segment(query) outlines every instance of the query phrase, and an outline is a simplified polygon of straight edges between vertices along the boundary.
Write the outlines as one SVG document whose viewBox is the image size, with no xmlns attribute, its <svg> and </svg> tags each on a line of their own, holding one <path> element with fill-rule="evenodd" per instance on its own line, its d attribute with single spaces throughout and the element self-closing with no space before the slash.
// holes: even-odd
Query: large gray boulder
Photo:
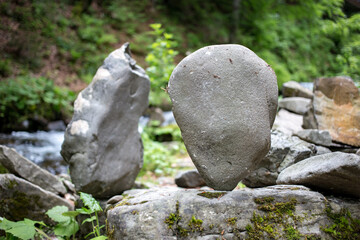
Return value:
<svg viewBox="0 0 360 240">
<path fill-rule="evenodd" d="M 2 145 L 0 145 L 0 164 L 7 169 L 8 172 L 13 174 L 26 180 L 48 191 L 52 192 L 56 194 L 65 195 L 67 191 L 61 180 L 58 177 L 43 169 L 34 163 L 17 153 L 16 150 Z"/>
<path fill-rule="evenodd" d="M 271 134 L 271 147 L 267 155 L 262 160 L 259 164 L 257 169 L 244 179 L 243 178 L 242 183 L 249 187 L 262 187 L 266 186 L 275 185 L 277 179 L 280 172 L 286 168 L 298 162 L 315 155 L 316 153 L 316 146 L 302 140 L 297 137 L 293 136 L 288 136 L 282 133 L 274 130 Z"/>
<path fill-rule="evenodd" d="M 327 211 L 331 213 L 338 213 L 350 222 L 342 208 L 348 209 L 353 219 L 360 219 L 360 200 L 343 200 L 329 197 L 325 198 L 321 193 L 311 191 L 303 186 L 291 185 L 293 186 L 275 186 L 259 189 L 243 189 L 230 192 L 222 192 L 195 190 L 158 189 L 144 190 L 133 190 L 125 192 L 123 200 L 113 205 L 107 212 L 108 229 L 112 230 L 108 234 L 109 239 L 137 240 L 164 239 L 168 240 L 185 239 L 211 240 L 220 239 L 234 240 L 239 239 L 335 239 L 323 230 L 333 224 L 333 220 L 327 215 Z M 358 233 L 354 230 L 354 237 Z"/>
<path fill-rule="evenodd" d="M 360 156 L 354 154 L 350 154 L 339 152 L 335 152 L 312 157 L 304 160 L 287 168 L 280 173 L 277 180 L 277 184 L 301 184 L 316 189 L 338 194 L 343 194 L 360 198 Z"/>
<path fill-rule="evenodd" d="M 0 174 L 0 216 L 4 217 L 9 220 L 18 221 L 22 220 L 26 218 L 34 220 L 43 221 L 48 224 L 52 222 L 45 213 L 50 209 L 56 206 L 66 206 L 69 210 L 73 210 L 73 206 L 64 199 L 29 182 L 20 178 L 19 178 L 12 174 Z"/>
<path fill-rule="evenodd" d="M 276 115 L 278 93 L 276 75 L 269 65 L 249 49 L 240 45 L 215 45 L 202 48 L 183 59 L 174 70 L 169 80 L 168 91 L 173 104 L 173 112 L 176 120 L 181 130 L 183 139 L 189 154 L 200 174 L 204 179 L 208 186 L 218 190 L 231 190 L 235 188 L 240 180 L 247 176 L 267 153 L 270 146 L 270 130 Z"/>
<path fill-rule="evenodd" d="M 298 97 L 288 97 L 290 98 L 285 98 L 280 100 L 278 104 L 279 108 L 283 108 L 289 111 L 293 112 L 297 114 L 303 115 L 307 110 L 308 112 L 310 102 L 311 100 L 306 98 Z"/>
<path fill-rule="evenodd" d="M 138 129 L 138 120 L 148 105 L 148 97 L 150 86 L 149 80 L 143 69 L 136 65 L 130 55 L 129 44 L 124 44 L 121 48 L 111 53 L 105 60 L 103 65 L 99 68 L 90 85 L 79 94 L 74 105 L 74 115 L 71 122 L 67 127 L 61 153 L 70 166 L 70 173 L 77 190 L 93 194 L 94 197 L 103 198 L 115 195 L 131 188 L 142 165 L 143 157 L 143 150 L 142 143 Z"/>
</svg>

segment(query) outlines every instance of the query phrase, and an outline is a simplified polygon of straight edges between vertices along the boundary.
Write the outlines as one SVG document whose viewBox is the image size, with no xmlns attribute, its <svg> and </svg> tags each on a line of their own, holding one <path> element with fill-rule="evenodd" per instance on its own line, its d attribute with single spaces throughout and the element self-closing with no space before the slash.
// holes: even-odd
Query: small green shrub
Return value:
<svg viewBox="0 0 360 240">
<path fill-rule="evenodd" d="M 174 61 L 174 57 L 179 53 L 172 48 L 177 46 L 176 42 L 172 40 L 173 36 L 174 35 L 166 33 L 163 28 L 162 30 L 161 24 L 151 24 L 152 32 L 151 32 L 156 38 L 155 42 L 151 44 L 149 53 L 146 57 L 146 61 L 149 66 L 146 70 L 151 82 L 151 90 L 149 98 L 150 105 L 159 105 L 165 101 L 169 103 L 169 99 L 165 90 L 171 74 L 175 66 Z"/>
<path fill-rule="evenodd" d="M 10 79 L 0 82 L 0 121 L 1 129 L 3 130 L 7 128 L 15 126 L 25 120 L 37 118 L 44 118 L 48 120 L 52 120 L 61 119 L 69 116 L 72 112 L 71 102 L 75 99 L 75 94 L 69 90 L 55 86 L 52 80 L 47 79 L 43 77 L 36 78 L 34 77 L 27 77 L 19 77 L 15 79 Z"/>
</svg>

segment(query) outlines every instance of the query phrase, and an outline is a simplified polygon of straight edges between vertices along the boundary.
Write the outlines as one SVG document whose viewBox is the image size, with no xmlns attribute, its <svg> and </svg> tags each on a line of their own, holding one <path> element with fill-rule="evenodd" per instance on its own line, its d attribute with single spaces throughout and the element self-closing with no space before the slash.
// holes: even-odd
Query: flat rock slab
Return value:
<svg viewBox="0 0 360 240">
<path fill-rule="evenodd" d="M 284 98 L 291 97 L 301 97 L 305 98 L 312 99 L 313 95 L 312 91 L 302 86 L 297 82 L 293 81 L 288 81 L 282 85 L 282 94 Z"/>
<path fill-rule="evenodd" d="M 255 169 L 257 164 L 268 152 L 270 145 L 270 130 L 275 118 L 277 106 L 277 86 L 276 75 L 269 65 L 249 49 L 240 45 L 214 45 L 200 49 L 183 59 L 174 70 L 169 80 L 168 91 L 173 104 L 173 113 L 182 133 L 183 140 L 191 158 L 207 185 L 218 190 L 231 190 L 235 188 L 240 180 L 247 176 L 251 171 Z"/>
<path fill-rule="evenodd" d="M 360 198 L 360 156 L 354 154 L 350 154 L 339 152 L 335 152 L 316 156 L 306 159 L 283 170 L 279 175 L 277 181 L 278 184 L 299 184 L 336 194 L 343 194 L 355 197 Z"/>
<path fill-rule="evenodd" d="M 288 97 L 290 98 L 285 98 L 280 100 L 278 104 L 279 108 L 283 108 L 294 113 L 302 115 L 309 109 L 309 105 L 311 101 L 310 99 L 299 97 Z"/>
<path fill-rule="evenodd" d="M 56 206 L 66 206 L 69 210 L 73 210 L 73 206 L 64 199 L 29 182 L 17 177 L 12 174 L 0 174 L 0 216 L 4 217 L 9 220 L 15 221 L 19 221 L 25 218 L 34 220 L 43 221 L 48 224 L 52 222 L 45 213 L 50 209 Z"/>
<path fill-rule="evenodd" d="M 273 130 L 277 130 L 282 132 L 289 136 L 290 136 L 299 131 L 303 130 L 302 126 L 303 122 L 303 116 L 298 114 L 292 113 L 284 109 L 280 109 L 277 114 L 272 128 Z"/>
<path fill-rule="evenodd" d="M 310 129 L 306 129 L 304 130 L 298 131 L 298 132 L 294 134 L 296 136 L 300 138 L 305 141 L 313 143 L 317 145 L 319 145 L 327 147 L 336 146 L 336 144 L 333 144 L 331 136 L 329 132 L 330 131 L 324 130 Z"/>
<path fill-rule="evenodd" d="M 302 239 L 333 239 L 320 228 L 333 224 L 326 214 L 325 208 L 333 212 L 339 212 L 342 207 L 348 209 L 353 218 L 360 218 L 360 201 L 356 200 L 326 199 L 321 193 L 310 191 L 306 187 L 293 185 L 294 186 L 277 186 L 255 189 L 244 189 L 227 192 L 191 190 L 162 189 L 154 190 L 133 190 L 125 192 L 123 199 L 108 209 L 107 214 L 108 227 L 112 230 L 108 236 L 111 239 L 137 240 L 154 239 L 165 239 L 169 240 L 182 239 L 198 239 L 203 240 L 228 239 L 285 239 L 289 239 L 289 232 L 293 231 Z M 268 233 L 263 229 L 268 228 Z"/>
<path fill-rule="evenodd" d="M 79 94 L 74 105 L 74 115 L 66 130 L 64 142 L 62 146 L 61 154 L 68 163 L 72 180 L 77 190 L 89 193 L 98 198 L 110 197 L 131 188 L 142 165 L 143 159 L 143 150 L 141 138 L 138 129 L 138 120 L 148 105 L 148 96 L 150 88 L 150 82 L 144 70 L 137 66 L 130 55 L 129 44 L 124 44 L 121 48 L 111 53 L 105 60 L 103 65 L 99 68 L 90 85 Z"/>
<path fill-rule="evenodd" d="M 8 172 L 20 177 L 48 191 L 52 192 L 56 194 L 64 195 L 67 191 L 61 180 L 58 177 L 43 169 L 34 163 L 17 153 L 15 149 L 9 148 L 5 146 L 0 145 L 0 164 L 8 170 Z"/>
<path fill-rule="evenodd" d="M 317 152 L 315 145 L 304 141 L 294 136 L 288 136 L 282 132 L 276 131 L 272 131 L 271 136 L 271 147 L 268 153 L 261 161 L 258 166 L 259 167 L 244 179 L 243 178 L 242 183 L 249 187 L 261 187 L 275 185 L 277 179 L 280 172 L 290 166 L 300 161 L 315 155 Z"/>
<path fill-rule="evenodd" d="M 354 83 L 351 78 L 345 77 L 335 77 L 331 78 L 320 78 L 315 80 L 314 87 L 314 96 L 309 110 L 304 117 L 304 128 L 316 128 L 320 130 L 328 130 L 334 142 L 335 141 L 353 146 L 360 147 L 360 97 L 359 90 Z"/>
</svg>

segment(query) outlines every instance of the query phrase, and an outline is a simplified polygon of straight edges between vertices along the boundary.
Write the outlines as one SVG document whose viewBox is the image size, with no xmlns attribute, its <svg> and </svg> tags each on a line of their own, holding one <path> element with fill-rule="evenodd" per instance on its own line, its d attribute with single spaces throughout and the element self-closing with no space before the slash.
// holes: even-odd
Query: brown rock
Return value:
<svg viewBox="0 0 360 240">
<path fill-rule="evenodd" d="M 320 78 L 315 81 L 314 86 L 314 97 L 311 103 L 311 108 L 309 111 L 313 113 L 313 117 L 304 117 L 304 127 L 309 126 L 316 126 L 320 130 L 328 130 L 333 140 L 339 142 L 354 146 L 360 146 L 360 100 L 359 91 L 350 77 L 334 77 L 332 78 Z"/>
</svg>

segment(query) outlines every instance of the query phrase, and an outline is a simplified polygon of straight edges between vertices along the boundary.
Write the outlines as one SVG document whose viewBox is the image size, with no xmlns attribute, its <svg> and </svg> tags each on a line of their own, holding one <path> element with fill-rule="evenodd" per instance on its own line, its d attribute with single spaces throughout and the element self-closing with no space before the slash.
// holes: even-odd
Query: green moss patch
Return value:
<svg viewBox="0 0 360 240">
<path fill-rule="evenodd" d="M 334 239 L 345 240 L 356 240 L 360 239 L 360 219 L 354 219 L 351 215 L 348 209 L 343 208 L 339 213 L 333 213 L 331 208 L 329 205 L 325 210 L 328 217 L 334 223 L 330 226 L 325 227 L 327 228 L 322 228 L 323 231 L 331 235 Z"/>
<path fill-rule="evenodd" d="M 201 192 L 203 193 L 198 193 L 197 195 L 207 198 L 212 199 L 216 198 L 220 198 L 226 194 L 228 193 L 226 192 Z"/>
</svg>

